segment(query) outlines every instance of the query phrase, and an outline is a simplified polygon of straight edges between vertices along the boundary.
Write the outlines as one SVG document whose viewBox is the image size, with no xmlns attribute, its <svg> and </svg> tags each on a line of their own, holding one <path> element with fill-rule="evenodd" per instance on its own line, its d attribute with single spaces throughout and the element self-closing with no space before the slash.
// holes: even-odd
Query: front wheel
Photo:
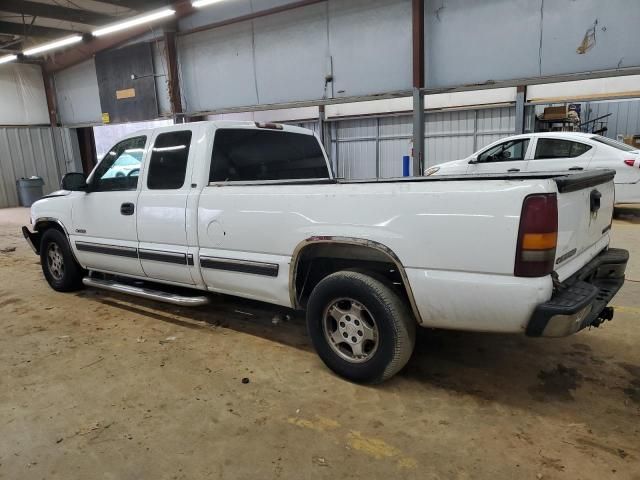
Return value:
<svg viewBox="0 0 640 480">
<path fill-rule="evenodd" d="M 76 262 L 66 237 L 63 233 L 55 229 L 50 229 L 45 231 L 42 237 L 40 249 L 41 263 L 43 273 L 50 286 L 56 291 L 65 292 L 75 291 L 82 288 L 82 280 L 84 272 L 80 265 Z"/>
<path fill-rule="evenodd" d="M 320 282 L 311 293 L 307 308 L 307 327 L 316 351 L 327 366 L 336 373 L 352 381 L 362 383 L 379 383 L 393 376 L 405 366 L 412 354 L 415 343 L 415 322 L 403 299 L 391 288 L 379 280 L 358 272 L 344 271 L 329 275 Z"/>
</svg>

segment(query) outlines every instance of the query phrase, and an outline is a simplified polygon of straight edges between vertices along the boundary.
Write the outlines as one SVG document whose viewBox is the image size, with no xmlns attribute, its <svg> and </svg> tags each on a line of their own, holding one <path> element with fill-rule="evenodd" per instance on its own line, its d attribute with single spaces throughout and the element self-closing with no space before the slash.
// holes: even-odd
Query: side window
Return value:
<svg viewBox="0 0 640 480">
<path fill-rule="evenodd" d="M 546 138 L 539 138 L 536 146 L 535 159 L 575 158 L 589 151 L 592 147 L 583 143 L 560 139 Z"/>
<path fill-rule="evenodd" d="M 137 187 L 138 178 L 143 155 L 145 150 L 146 136 L 141 136 L 124 140 L 113 147 L 104 157 L 96 169 L 93 176 L 92 187 L 92 191 L 112 191 L 135 190 Z"/>
<path fill-rule="evenodd" d="M 254 181 L 316 179 L 326 179 L 330 177 L 326 161 L 317 139 L 311 135 L 273 130 L 241 129 L 219 129 L 215 135 L 209 181 L 213 182 L 230 181 Z"/>
<path fill-rule="evenodd" d="M 478 161 L 483 163 L 490 162 L 511 161 L 524 160 L 529 143 L 529 139 L 516 139 L 499 144 L 489 149 L 478 156 Z"/>
<path fill-rule="evenodd" d="M 153 147 L 149 165 L 149 171 L 147 181 L 147 186 L 149 190 L 172 189 L 180 189 L 184 184 L 189 153 L 192 134 L 189 130 L 161 133 L 156 139 Z"/>
</svg>

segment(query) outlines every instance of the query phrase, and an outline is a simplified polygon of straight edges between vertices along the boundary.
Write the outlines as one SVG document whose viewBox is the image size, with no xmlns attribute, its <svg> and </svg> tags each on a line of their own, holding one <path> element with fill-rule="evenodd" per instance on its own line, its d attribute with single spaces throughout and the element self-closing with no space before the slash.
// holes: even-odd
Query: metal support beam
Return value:
<svg viewBox="0 0 640 480">
<path fill-rule="evenodd" d="M 328 152 L 328 146 L 325 140 L 327 137 L 327 132 L 325 132 L 326 124 L 326 114 L 324 105 L 320 105 L 318 108 L 319 113 L 318 120 L 318 131 L 321 143 L 322 143 L 326 151 Z"/>
<path fill-rule="evenodd" d="M 73 23 L 78 23 L 92 25 L 99 25 L 107 23 L 114 20 L 114 17 L 105 14 L 84 10 L 56 5 L 39 3 L 25 0 L 3 0 L 0 8 L 2 11 L 37 17 L 40 17 L 61 20 Z"/>
<path fill-rule="evenodd" d="M 76 129 L 83 172 L 87 175 L 91 172 L 97 163 L 97 157 L 94 132 L 93 127 L 81 127 Z"/>
<path fill-rule="evenodd" d="M 517 88 L 516 98 L 515 121 L 515 133 L 520 134 L 524 133 L 525 123 L 525 110 L 526 90 L 526 86 L 520 84 Z"/>
<path fill-rule="evenodd" d="M 412 0 L 412 53 L 413 75 L 413 87 L 422 88 L 425 86 L 425 56 L 424 41 L 425 37 L 424 20 L 424 0 Z"/>
<path fill-rule="evenodd" d="M 144 24 L 120 32 L 89 40 L 78 47 L 69 49 L 52 55 L 47 63 L 44 64 L 45 71 L 52 73 L 62 70 L 82 62 L 92 57 L 97 53 L 104 50 L 117 47 L 130 40 L 149 32 L 149 25 Z M 177 0 L 172 6 L 176 12 L 175 16 L 171 17 L 176 21 L 195 12 L 195 8 L 192 7 L 190 0 Z"/>
<path fill-rule="evenodd" d="M 191 29 L 180 31 L 178 35 L 186 35 L 234 24 L 243 22 L 288 11 L 295 9 L 329 1 L 327 0 L 300 0 L 295 2 L 267 9 L 221 21 L 211 23 L 196 27 Z"/>
<path fill-rule="evenodd" d="M 418 88 L 415 88 L 413 94 L 413 157 L 412 176 L 422 176 L 424 171 L 424 155 L 425 135 L 424 124 L 425 126 L 424 103 L 424 96 Z"/>
<path fill-rule="evenodd" d="M 179 77 L 179 68 L 177 58 L 176 39 L 176 35 L 175 31 L 166 31 L 164 35 L 165 52 L 168 70 L 167 72 L 168 88 L 171 110 L 173 117 L 174 123 L 178 123 L 184 120 L 183 115 L 183 110 L 181 98 L 181 91 Z"/>
<path fill-rule="evenodd" d="M 422 176 L 424 169 L 424 146 L 425 142 L 424 127 L 425 122 L 424 107 L 424 96 L 421 90 L 425 85 L 425 77 L 424 18 L 424 0 L 412 0 L 412 56 L 413 90 L 413 157 L 412 176 Z"/>
<path fill-rule="evenodd" d="M 51 127 L 55 127 L 58 125 L 57 102 L 55 92 L 55 88 L 54 79 L 53 75 L 43 71 L 42 75 L 43 75 L 44 86 L 48 112 Z"/>
<path fill-rule="evenodd" d="M 0 34 L 4 34 L 39 37 L 46 38 L 55 38 L 55 39 L 66 36 L 75 31 L 56 28 L 33 25 L 25 25 L 21 23 L 17 23 L 0 21 Z"/>
<path fill-rule="evenodd" d="M 167 6 L 168 1 L 162 0 L 152 0 L 154 1 L 146 0 L 98 0 L 102 3 L 106 3 L 112 5 L 121 6 L 121 7 L 141 12 L 144 11 L 149 11 L 154 9 L 158 7 Z"/>
</svg>

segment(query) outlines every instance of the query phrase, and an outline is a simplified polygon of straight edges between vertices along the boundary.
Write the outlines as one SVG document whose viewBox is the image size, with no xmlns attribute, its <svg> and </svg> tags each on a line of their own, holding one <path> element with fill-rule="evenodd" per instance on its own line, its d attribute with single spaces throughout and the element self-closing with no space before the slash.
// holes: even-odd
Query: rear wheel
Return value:
<svg viewBox="0 0 640 480">
<path fill-rule="evenodd" d="M 329 368 L 338 374 L 352 381 L 364 383 L 378 383 L 390 378 L 403 368 L 411 356 L 415 343 L 415 322 L 403 299 L 390 287 L 381 281 L 361 273 L 349 271 L 341 271 L 328 276 L 319 283 L 311 293 L 307 307 L 307 324 L 309 333 L 317 353 Z"/>
<path fill-rule="evenodd" d="M 73 256 L 70 246 L 64 234 L 56 229 L 50 229 L 45 231 L 42 237 L 40 250 L 41 262 L 43 273 L 49 284 L 54 290 L 64 292 L 74 291 L 82 288 L 82 279 L 85 273 Z"/>
</svg>

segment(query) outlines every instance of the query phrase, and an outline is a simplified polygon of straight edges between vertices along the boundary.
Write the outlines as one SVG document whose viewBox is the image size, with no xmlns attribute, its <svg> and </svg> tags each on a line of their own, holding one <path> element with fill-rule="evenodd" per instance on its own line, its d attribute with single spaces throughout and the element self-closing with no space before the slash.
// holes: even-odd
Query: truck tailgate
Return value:
<svg viewBox="0 0 640 480">
<path fill-rule="evenodd" d="M 595 257 L 608 243 L 615 197 L 615 192 L 613 180 L 615 172 L 611 170 L 600 170 L 565 176 L 555 179 L 558 189 L 558 238 L 555 263 L 555 270 L 561 282 L 580 269 Z"/>
</svg>

